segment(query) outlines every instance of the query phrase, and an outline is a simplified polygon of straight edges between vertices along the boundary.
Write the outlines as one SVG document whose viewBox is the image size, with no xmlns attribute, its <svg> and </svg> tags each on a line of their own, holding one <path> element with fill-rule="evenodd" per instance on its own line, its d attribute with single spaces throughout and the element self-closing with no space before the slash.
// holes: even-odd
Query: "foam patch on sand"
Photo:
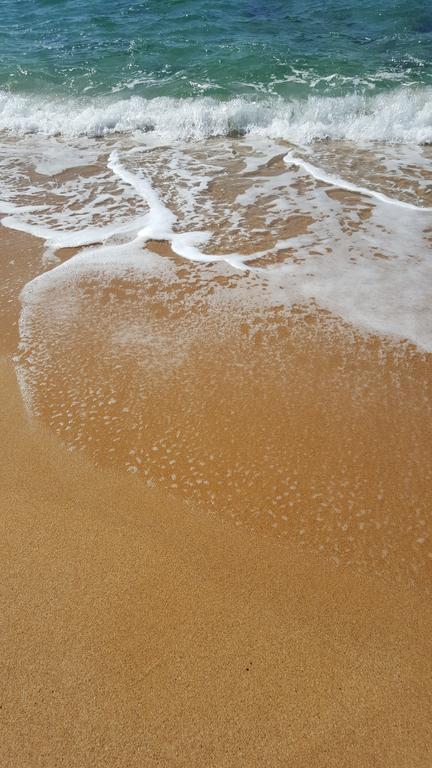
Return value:
<svg viewBox="0 0 432 768">
<path fill-rule="evenodd" d="M 60 269 L 73 277 L 77 270 L 117 270 L 155 267 L 145 247 L 148 240 L 165 240 L 180 258 L 203 266 L 224 264 L 237 274 L 251 275 L 262 284 L 262 305 L 281 304 L 288 308 L 299 302 L 314 302 L 360 328 L 409 340 L 429 352 L 432 348 L 432 286 L 431 209 L 428 202 L 427 158 L 419 174 L 410 154 L 395 168 L 395 155 L 385 154 L 384 161 L 371 153 L 359 156 L 355 167 L 338 153 L 320 148 L 300 154 L 266 138 L 256 136 L 245 139 L 222 139 L 211 142 L 165 145 L 153 140 L 126 148 L 106 144 L 70 146 L 65 154 L 73 164 L 66 174 L 57 178 L 35 171 L 31 152 L 20 154 L 19 144 L 14 155 L 1 158 L 4 167 L 2 204 L 3 225 L 43 238 L 50 258 L 63 248 L 80 248 L 85 250 L 32 283 L 32 289 L 48 285 Z M 257 296 L 240 289 L 230 296 L 252 306 Z M 75 165 L 85 156 L 88 166 Z"/>
</svg>

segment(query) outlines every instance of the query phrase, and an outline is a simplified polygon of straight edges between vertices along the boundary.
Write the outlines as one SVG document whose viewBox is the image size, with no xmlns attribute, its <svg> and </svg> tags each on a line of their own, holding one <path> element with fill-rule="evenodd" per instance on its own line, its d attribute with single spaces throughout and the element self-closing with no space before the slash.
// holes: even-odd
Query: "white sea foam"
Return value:
<svg viewBox="0 0 432 768">
<path fill-rule="evenodd" d="M 77 248 L 104 242 L 114 236 L 132 232 L 142 226 L 142 217 L 134 219 L 123 224 L 97 227 L 88 227 L 84 229 L 72 230 L 61 230 L 51 227 L 34 224 L 20 218 L 19 214 L 25 212 L 25 209 L 12 209 L 13 214 L 2 219 L 2 224 L 9 228 L 29 234 L 44 240 L 51 251 L 67 248 Z M 30 208 L 31 212 L 34 213 L 34 208 Z"/>
<path fill-rule="evenodd" d="M 143 199 L 149 205 L 149 212 L 146 217 L 146 223 L 139 233 L 139 237 L 146 239 L 166 239 L 170 240 L 172 235 L 172 228 L 176 218 L 172 212 L 162 203 L 159 196 L 156 191 L 146 179 L 130 172 L 121 164 L 118 152 L 114 151 L 110 156 L 107 165 L 114 174 L 124 182 L 132 187 Z"/>
<path fill-rule="evenodd" d="M 357 193 L 377 200 L 388 205 L 392 205 L 410 210 L 417 211 L 432 212 L 432 207 L 419 206 L 402 200 L 390 197 L 374 189 L 358 185 L 337 176 L 332 175 L 304 160 L 303 158 L 297 157 L 290 151 L 284 156 L 284 161 L 288 166 L 293 165 L 303 169 L 317 180 L 338 188 Z"/>
<path fill-rule="evenodd" d="M 156 268 L 144 246 L 149 239 L 166 240 L 180 257 L 201 264 L 200 270 L 233 268 L 244 273 L 243 286 L 251 279 L 262 285 L 254 296 L 288 307 L 297 302 L 314 301 L 358 327 L 407 339 L 432 352 L 432 262 L 430 242 L 431 210 L 420 204 L 427 201 L 427 150 L 414 147 L 405 148 L 398 166 L 399 148 L 359 150 L 354 162 L 346 147 L 329 142 L 286 155 L 286 146 L 256 133 L 242 140 L 220 139 L 204 144 L 189 142 L 164 143 L 153 134 L 121 142 L 104 141 L 55 139 L 60 155 L 64 143 L 71 170 L 64 177 L 34 176 L 35 165 L 31 145 L 35 137 L 9 141 L 0 153 L 3 224 L 45 239 L 50 256 L 57 248 L 82 247 L 84 251 L 30 284 L 23 295 L 27 318 L 35 306 L 30 297 L 49 289 L 56 278 L 73 282 L 78 272 L 99 270 L 101 276 L 117 270 Z M 358 201 L 347 200 L 331 194 L 320 182 L 360 193 Z M 229 291 L 229 300 L 254 302 L 253 291 Z M 89 168 L 83 173 L 79 166 L 84 155 Z M 22 144 L 28 144 L 28 152 L 21 153 Z"/>
<path fill-rule="evenodd" d="M 224 261 L 236 269 L 245 269 L 244 265 L 249 259 L 240 253 L 206 254 L 197 247 L 209 241 L 211 235 L 211 231 L 191 231 L 179 232 L 174 230 L 174 226 L 177 222 L 177 218 L 169 208 L 161 201 L 160 197 L 148 180 L 140 175 L 128 171 L 121 162 L 117 151 L 113 151 L 108 161 L 108 167 L 124 182 L 130 184 L 149 206 L 149 210 L 144 227 L 137 232 L 137 239 L 145 242 L 150 239 L 165 240 L 169 241 L 174 252 L 183 257 L 193 261 L 205 263 L 211 262 Z M 254 259 L 262 254 L 253 254 L 250 258 Z"/>
<path fill-rule="evenodd" d="M 133 96 L 126 100 L 103 98 L 90 100 L 78 99 L 53 99 L 0 92 L 0 129 L 18 134 L 39 133 L 49 136 L 101 136 L 120 132 L 153 131 L 165 141 L 197 139 L 226 135 L 236 132 L 261 134 L 301 144 L 324 138 L 347 139 L 355 142 L 374 141 L 422 144 L 432 142 L 432 87 L 420 87 L 416 89 L 399 88 L 376 96 L 314 97 L 303 100 L 290 101 L 275 97 L 254 100 L 238 98 L 223 102 L 211 98 L 177 99 L 162 97 L 149 99 Z"/>
</svg>

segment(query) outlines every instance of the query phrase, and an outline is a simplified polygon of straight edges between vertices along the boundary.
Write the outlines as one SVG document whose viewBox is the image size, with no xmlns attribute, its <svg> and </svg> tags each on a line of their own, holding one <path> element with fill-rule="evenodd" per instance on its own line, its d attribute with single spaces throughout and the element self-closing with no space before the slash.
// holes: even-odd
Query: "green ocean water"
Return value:
<svg viewBox="0 0 432 768">
<path fill-rule="evenodd" d="M 355 0 L 241 0 L 237 3 L 219 0 L 212 3 L 202 0 L 118 0 L 114 3 L 98 0 L 4 0 L 1 4 L 2 20 L 0 28 L 0 88 L 14 93 L 89 96 L 108 95 L 154 97 L 193 97 L 203 95 L 225 99 L 241 95 L 276 95 L 286 98 L 299 98 L 314 94 L 342 95 L 356 93 L 374 93 L 400 86 L 410 87 L 430 84 L 432 80 L 432 5 L 420 0 L 378 0 L 359 3 Z"/>
</svg>

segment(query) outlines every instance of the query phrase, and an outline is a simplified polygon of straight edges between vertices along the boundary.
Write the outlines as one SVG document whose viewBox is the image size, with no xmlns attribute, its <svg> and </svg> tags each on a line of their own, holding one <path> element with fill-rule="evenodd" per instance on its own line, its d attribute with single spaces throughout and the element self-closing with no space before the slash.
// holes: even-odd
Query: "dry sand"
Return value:
<svg viewBox="0 0 432 768">
<path fill-rule="evenodd" d="M 108 767 L 261 768 L 360 767 L 429 768 L 432 763 L 432 616 L 427 588 L 431 579 L 423 558 L 418 584 L 409 587 L 405 571 L 390 568 L 380 577 L 368 566 L 369 536 L 362 570 L 347 562 L 338 569 L 311 547 L 265 535 L 265 528 L 252 533 L 208 511 L 206 507 L 147 487 L 139 477 L 95 467 L 87 457 L 69 454 L 41 422 L 28 420 L 10 359 L 16 345 L 17 289 L 39 271 L 38 253 L 24 260 L 28 274 L 14 271 L 10 251 L 2 249 L 3 273 L 9 264 L 12 301 L 3 306 L 2 362 L 0 366 L 0 432 L 3 446 L 0 473 L 1 726 L 0 761 L 2 768 Z M 412 562 L 416 553 L 408 547 L 405 553 L 397 521 L 409 526 L 415 510 L 398 509 L 396 492 L 390 503 L 396 552 Z M 401 446 L 411 418 L 408 412 L 398 433 L 398 451 L 383 439 L 382 462 L 394 455 L 397 465 L 389 464 L 395 479 L 406 458 Z M 388 397 L 383 420 L 371 434 L 366 430 L 362 453 L 385 431 L 401 402 Z M 411 452 L 422 462 L 428 433 L 418 409 Z M 416 367 L 413 362 L 404 386 L 403 365 L 398 371 L 398 391 L 415 394 Z M 421 363 L 417 379 L 423 387 L 428 375 Z M 30 239 L 18 235 L 20 248 L 31 247 Z M 317 368 L 307 386 L 320 386 Z M 427 486 L 418 485 L 423 505 Z M 379 382 L 374 380 L 375 400 L 380 396 Z M 349 396 L 340 405 L 349 413 Z M 309 438 L 319 443 L 319 435 L 312 431 Z M 301 358 L 294 358 L 301 378 Z"/>
</svg>

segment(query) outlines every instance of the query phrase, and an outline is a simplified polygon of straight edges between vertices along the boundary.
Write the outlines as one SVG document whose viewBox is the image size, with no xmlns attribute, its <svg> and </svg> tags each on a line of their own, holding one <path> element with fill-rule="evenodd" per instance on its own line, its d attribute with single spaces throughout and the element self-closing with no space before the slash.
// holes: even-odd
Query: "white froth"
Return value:
<svg viewBox="0 0 432 768">
<path fill-rule="evenodd" d="M 138 229 L 142 224 L 142 217 L 118 225 L 114 224 L 98 227 L 88 227 L 82 230 L 62 230 L 30 223 L 19 217 L 25 210 L 19 207 L 13 208 L 11 205 L 11 209 L 15 215 L 9 215 L 2 219 L 2 224 L 9 228 L 24 232 L 44 240 L 48 249 L 52 252 L 64 248 L 76 248 L 105 242 L 115 235 L 128 234 Z M 35 208 L 28 209 L 33 213 Z"/>
<path fill-rule="evenodd" d="M 346 139 L 358 142 L 365 141 L 399 142 L 420 144 L 432 142 L 432 88 L 424 87 L 415 89 L 400 89 L 376 96 L 310 97 L 304 100 L 290 101 L 275 97 L 257 100 L 238 98 L 223 102 L 211 98 L 177 99 L 162 97 L 147 100 L 133 96 L 126 100 L 95 99 L 88 101 L 81 99 L 51 99 L 0 92 L 0 130 L 10 131 L 16 134 L 39 133 L 49 136 L 101 136 L 120 132 L 153 131 L 164 141 L 205 138 L 228 135 L 238 132 L 266 135 L 273 138 L 282 138 L 301 145 L 322 138 Z"/>
<path fill-rule="evenodd" d="M 161 201 L 159 196 L 156 191 L 146 179 L 132 173 L 124 168 L 120 161 L 118 152 L 114 151 L 110 156 L 108 162 L 108 167 L 118 177 L 127 184 L 128 184 L 142 197 L 149 207 L 149 213 L 147 214 L 145 226 L 139 231 L 138 236 L 144 239 L 166 239 L 170 240 L 172 235 L 172 228 L 176 218 L 172 213 Z"/>
<path fill-rule="evenodd" d="M 432 212 L 432 208 L 415 205 L 398 199 L 392 198 L 376 190 L 357 185 L 340 177 L 334 176 L 296 156 L 291 151 L 284 156 L 284 161 L 288 166 L 293 165 L 303 169 L 317 180 L 339 188 L 348 191 L 354 192 L 365 196 L 374 198 L 379 201 L 389 205 L 393 205 L 410 210 L 419 211 Z"/>
<path fill-rule="evenodd" d="M 432 303 L 431 208 L 386 194 L 397 189 L 398 167 L 395 149 L 387 156 L 381 147 L 379 165 L 392 172 L 387 188 L 385 173 L 379 177 L 380 190 L 372 184 L 378 169 L 372 153 L 369 158 L 370 168 L 361 166 L 361 183 L 345 179 L 344 167 L 352 179 L 360 160 L 351 167 L 337 151 L 330 158 L 330 167 L 341 169 L 341 176 L 323 169 L 326 149 L 310 150 L 314 162 L 287 150 L 267 138 L 255 135 L 238 142 L 226 139 L 206 143 L 163 145 L 152 140 L 120 151 L 98 141 L 98 147 L 70 144 L 69 162 L 98 161 L 94 175 L 77 172 L 55 182 L 43 175 L 35 180 L 29 170 L 32 154 L 21 156 L 21 145 L 0 157 L 5 172 L 1 180 L 3 224 L 45 239 L 50 261 L 58 248 L 79 247 L 85 250 L 31 283 L 23 298 L 25 306 L 36 289 L 46 288 L 60 274 L 73 280 L 77 272 L 100 270 L 101 276 L 115 270 L 149 270 L 157 268 L 144 245 L 150 239 L 167 240 L 177 255 L 200 264 L 224 264 L 261 282 L 260 295 L 264 304 L 282 304 L 288 308 L 296 302 L 313 301 L 358 327 L 411 341 L 432 352 Z M 412 148 L 403 159 L 409 174 L 402 194 L 416 200 L 416 188 L 420 189 L 418 203 L 427 200 L 427 179 L 415 170 L 416 157 L 420 164 L 422 156 Z M 358 193 L 358 202 L 336 198 L 330 192 L 334 187 Z M 253 301 L 246 290 L 229 291 L 231 301 Z M 56 139 L 60 150 L 65 142 Z"/>
<path fill-rule="evenodd" d="M 124 182 L 130 184 L 149 206 L 149 210 L 145 226 L 139 230 L 137 237 L 145 242 L 150 239 L 163 240 L 168 240 L 174 252 L 187 259 L 198 262 L 211 262 L 224 261 L 236 269 L 244 269 L 244 265 L 249 259 L 239 253 L 217 254 L 206 254 L 199 249 L 198 245 L 206 243 L 210 239 L 211 233 L 207 231 L 198 231 L 176 232 L 173 228 L 177 221 L 176 216 L 162 202 L 159 196 L 148 180 L 137 174 L 132 173 L 123 166 L 119 158 L 119 154 L 116 150 L 109 158 L 108 167 Z M 251 258 L 257 258 L 258 254 L 254 254 Z"/>
</svg>

